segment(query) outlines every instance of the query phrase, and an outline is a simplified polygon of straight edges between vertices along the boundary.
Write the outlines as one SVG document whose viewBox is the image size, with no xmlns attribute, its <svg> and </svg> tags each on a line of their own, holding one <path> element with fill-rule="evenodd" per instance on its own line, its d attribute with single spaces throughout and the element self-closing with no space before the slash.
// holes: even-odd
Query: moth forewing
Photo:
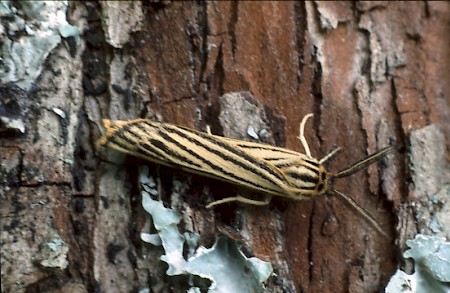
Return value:
<svg viewBox="0 0 450 293">
<path fill-rule="evenodd" d="M 256 157 L 268 162 L 274 166 L 280 168 L 294 164 L 299 162 L 299 161 L 307 158 L 307 156 L 301 153 L 280 147 L 273 146 L 268 144 L 252 142 L 245 141 L 229 138 L 224 137 L 216 136 L 217 138 L 225 141 Z"/>
<path fill-rule="evenodd" d="M 227 141 L 216 136 L 169 124 L 143 119 L 137 119 L 130 121 L 117 121 L 103 120 L 107 132 L 99 141 L 100 145 L 109 147 L 122 152 L 161 164 L 180 168 L 187 171 L 222 180 L 278 196 L 289 197 L 299 191 L 289 185 L 283 173 L 271 163 L 254 156 L 250 153 L 246 152 Z"/>
</svg>

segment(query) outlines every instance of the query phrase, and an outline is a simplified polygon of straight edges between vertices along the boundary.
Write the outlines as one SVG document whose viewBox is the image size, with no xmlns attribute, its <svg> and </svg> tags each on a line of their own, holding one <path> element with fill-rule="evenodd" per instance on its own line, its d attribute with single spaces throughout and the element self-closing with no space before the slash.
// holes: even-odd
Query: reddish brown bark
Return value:
<svg viewBox="0 0 450 293">
<path fill-rule="evenodd" d="M 94 146 L 101 132 L 101 118 L 124 119 L 147 117 L 202 130 L 209 124 L 215 134 L 231 133 L 218 116 L 225 106 L 219 103 L 219 97 L 230 92 L 249 92 L 271 134 L 268 141 L 303 153 L 298 137 L 298 126 L 304 114 L 315 113 L 314 118 L 307 123 L 306 136 L 314 156 L 321 158 L 338 145 L 343 150 L 326 164 L 330 171 L 336 171 L 388 144 L 392 140 L 407 145 L 410 132 L 430 124 L 442 124 L 448 149 L 450 143 L 449 76 L 450 54 L 448 29 L 450 6 L 449 2 L 305 2 L 232 2 L 133 4 L 115 2 L 122 11 L 114 21 L 131 24 L 112 28 L 105 22 L 107 4 L 72 2 L 70 18 L 85 31 L 77 55 L 71 59 L 62 47 L 49 57 L 48 66 L 39 81 L 42 91 L 27 97 L 23 107 L 34 107 L 23 120 L 27 127 L 27 135 L 2 137 L 2 197 L 2 288 L 11 292 L 63 290 L 126 292 L 149 287 L 157 293 L 180 289 L 165 274 L 165 265 L 158 260 L 161 251 L 143 246 L 138 236 L 145 218 L 136 189 L 136 166 L 143 163 L 130 158 L 116 163 L 100 162 Z M 337 181 L 336 188 L 350 195 L 376 218 L 389 235 L 387 239 L 335 197 L 320 197 L 313 201 L 274 201 L 269 208 L 227 204 L 212 211 L 203 208 L 210 198 L 202 194 L 202 186 L 208 186 L 216 199 L 237 191 L 233 186 L 168 168 L 159 169 L 164 201 L 168 204 L 172 178 L 191 183 L 177 207 L 183 212 L 201 238 L 201 245 L 210 246 L 218 234 L 218 227 L 231 226 L 254 255 L 272 263 L 276 272 L 267 283 L 267 292 L 374 292 L 383 288 L 399 264 L 397 234 L 405 235 L 405 231 L 396 231 L 397 210 L 408 195 L 408 171 L 404 154 L 396 153 L 385 168 L 372 167 L 355 176 Z M 32 257 L 54 230 L 69 247 L 67 269 L 49 271 L 37 266 Z M 50 111 L 54 106 L 63 109 L 67 116 L 64 123 Z M 126 28 L 130 30 L 119 37 L 114 31 Z M 55 68 L 61 68 L 63 76 L 54 76 Z"/>
</svg>

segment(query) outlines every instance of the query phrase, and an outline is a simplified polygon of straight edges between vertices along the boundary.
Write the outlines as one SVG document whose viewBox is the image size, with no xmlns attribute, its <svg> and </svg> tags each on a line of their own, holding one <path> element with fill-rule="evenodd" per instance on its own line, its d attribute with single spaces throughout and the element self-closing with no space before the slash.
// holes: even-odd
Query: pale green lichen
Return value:
<svg viewBox="0 0 450 293">
<path fill-rule="evenodd" d="M 181 216 L 174 211 L 163 206 L 162 202 L 151 199 L 150 195 L 146 191 L 142 191 L 142 203 L 145 210 L 152 216 L 154 225 L 158 233 L 159 234 L 148 234 L 142 233 L 141 238 L 142 240 L 152 244 L 157 244 L 156 237 L 160 237 L 160 242 L 164 249 L 166 254 L 160 257 L 164 261 L 169 265 L 169 267 L 166 273 L 171 276 L 181 274 L 184 272 L 185 260 L 183 256 L 183 247 L 185 239 L 178 231 L 177 224 L 181 221 Z"/>
<path fill-rule="evenodd" d="M 415 272 L 409 275 L 399 269 L 391 279 L 386 289 L 386 293 L 409 292 L 420 292 L 450 293 L 450 288 L 449 284 L 450 280 L 450 243 L 443 237 L 423 235 L 419 234 L 413 240 L 409 240 L 405 243 L 411 248 L 403 253 L 404 258 L 410 258 L 414 259 L 414 266 Z"/>
<path fill-rule="evenodd" d="M 0 7 L 0 19 L 4 29 L 8 36 L 14 36 L 11 38 L 4 38 L 0 49 L 2 58 L 0 61 L 0 82 L 5 84 L 12 82 L 24 90 L 29 90 L 36 78 L 40 75 L 45 61 L 49 55 L 61 42 L 61 38 L 74 37 L 78 45 L 80 37 L 80 30 L 67 22 L 66 13 L 68 5 L 68 1 L 2 1 Z"/>
<path fill-rule="evenodd" d="M 220 237 L 211 249 L 207 249 L 202 247 L 197 250 L 196 255 L 190 258 L 187 263 L 185 269 L 188 273 L 209 279 L 213 282 L 208 291 L 212 293 L 221 292 L 262 292 L 264 288 L 261 283 L 265 281 L 272 273 L 272 268 L 270 264 L 259 259 L 255 258 L 248 258 L 239 250 L 235 241 L 229 238 L 224 237 Z"/>
<path fill-rule="evenodd" d="M 153 179 L 148 176 L 148 170 L 144 167 L 141 173 L 142 199 L 143 208 L 151 215 L 157 234 L 141 233 L 141 240 L 154 245 L 162 245 L 166 253 L 160 258 L 168 264 L 167 275 L 194 275 L 211 280 L 211 285 L 208 292 L 212 293 L 225 292 L 263 292 L 264 288 L 262 283 L 272 274 L 272 267 L 269 263 L 256 258 L 247 258 L 239 249 L 238 244 L 233 240 L 222 235 L 211 248 L 200 247 L 196 249 L 199 235 L 191 233 L 180 234 L 177 226 L 182 218 L 178 213 L 171 209 L 164 207 L 161 201 L 152 199 L 151 194 L 155 194 L 155 184 Z M 189 250 L 187 260 L 183 255 L 183 249 L 185 242 Z M 200 288 L 192 287 L 188 292 L 200 292 Z"/>
<path fill-rule="evenodd" d="M 67 257 L 69 250 L 69 248 L 65 242 L 61 239 L 59 235 L 56 231 L 50 230 L 49 234 L 43 241 L 39 246 L 39 250 L 33 257 L 36 262 L 43 267 L 47 268 L 66 269 L 69 264 Z"/>
</svg>

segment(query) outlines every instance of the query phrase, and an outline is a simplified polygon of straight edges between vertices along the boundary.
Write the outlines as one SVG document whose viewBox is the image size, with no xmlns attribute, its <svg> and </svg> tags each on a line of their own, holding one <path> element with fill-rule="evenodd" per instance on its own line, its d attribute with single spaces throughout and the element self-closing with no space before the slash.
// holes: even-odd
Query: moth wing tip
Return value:
<svg viewBox="0 0 450 293">
<path fill-rule="evenodd" d="M 112 120 L 108 119 L 102 119 L 102 124 L 103 124 L 105 128 L 110 128 L 112 123 L 113 123 Z"/>
<path fill-rule="evenodd" d="M 113 131 L 112 129 L 114 126 L 114 121 L 109 119 L 102 119 L 102 123 L 106 131 L 104 135 L 98 139 L 100 140 L 97 141 L 97 147 L 106 145 L 106 144 L 108 141 L 109 137 Z"/>
</svg>

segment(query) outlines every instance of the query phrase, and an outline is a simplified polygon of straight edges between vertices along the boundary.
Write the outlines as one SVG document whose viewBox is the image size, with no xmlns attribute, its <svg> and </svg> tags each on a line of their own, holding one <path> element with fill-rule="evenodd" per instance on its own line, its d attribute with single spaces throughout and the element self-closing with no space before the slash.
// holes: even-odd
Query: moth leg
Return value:
<svg viewBox="0 0 450 293">
<path fill-rule="evenodd" d="M 337 148 L 333 150 L 324 157 L 319 161 L 319 164 L 322 164 L 333 156 L 339 151 L 342 149 L 339 147 L 337 147 Z"/>
<path fill-rule="evenodd" d="M 206 125 L 206 133 L 210 135 L 212 135 L 210 126 L 208 125 Z"/>
<path fill-rule="evenodd" d="M 235 197 L 230 197 L 224 198 L 220 200 L 215 201 L 207 205 L 206 208 L 208 209 L 214 206 L 225 203 L 235 201 L 244 203 L 248 204 L 261 206 L 269 204 L 273 196 L 269 195 L 265 195 L 264 200 L 253 200 L 239 195 Z"/>
<path fill-rule="evenodd" d="M 306 115 L 305 115 L 302 120 L 300 124 L 299 131 L 299 136 L 297 137 L 301 142 L 305 151 L 306 155 L 310 158 L 312 158 L 310 150 L 308 144 L 304 135 L 304 128 L 307 120 L 311 117 L 313 117 L 313 115 L 314 114 L 310 113 Z"/>
<path fill-rule="evenodd" d="M 255 200 L 251 199 L 241 196 L 238 195 L 237 197 L 237 201 L 248 204 L 262 206 L 267 205 L 271 202 L 272 196 L 270 195 L 265 195 L 263 200 Z"/>
</svg>

